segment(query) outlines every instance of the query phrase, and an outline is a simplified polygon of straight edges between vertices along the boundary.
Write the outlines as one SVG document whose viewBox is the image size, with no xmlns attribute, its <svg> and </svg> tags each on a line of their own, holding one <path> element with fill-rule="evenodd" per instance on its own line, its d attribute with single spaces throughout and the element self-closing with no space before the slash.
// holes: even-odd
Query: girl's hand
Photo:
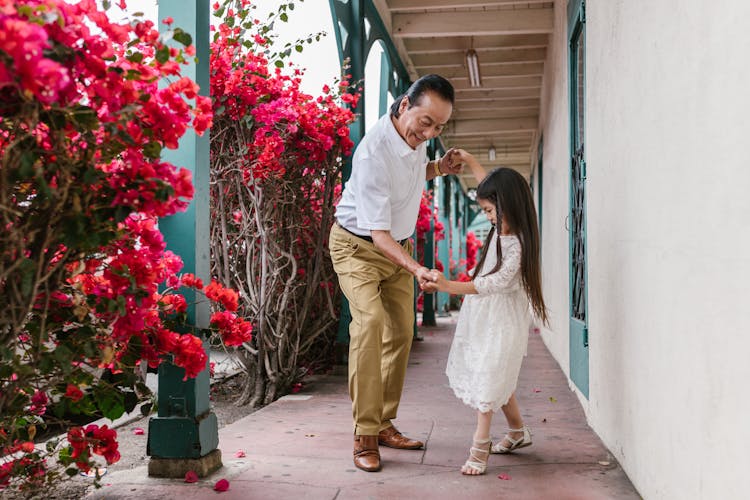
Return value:
<svg viewBox="0 0 750 500">
<path fill-rule="evenodd" d="M 447 282 L 445 276 L 436 269 L 431 270 L 433 281 L 429 281 L 419 286 L 427 293 L 433 293 L 437 291 L 443 291 L 443 288 Z"/>
<path fill-rule="evenodd" d="M 479 184 L 486 176 L 487 172 L 486 171 L 472 154 L 463 149 L 457 148 L 452 148 L 450 151 L 453 163 L 459 164 L 462 169 L 464 166 L 468 166 L 471 172 Z"/>
<path fill-rule="evenodd" d="M 450 148 L 439 161 L 439 166 L 440 170 L 443 175 L 458 175 L 463 171 L 464 163 L 456 153 L 458 151 L 454 148 Z"/>
</svg>

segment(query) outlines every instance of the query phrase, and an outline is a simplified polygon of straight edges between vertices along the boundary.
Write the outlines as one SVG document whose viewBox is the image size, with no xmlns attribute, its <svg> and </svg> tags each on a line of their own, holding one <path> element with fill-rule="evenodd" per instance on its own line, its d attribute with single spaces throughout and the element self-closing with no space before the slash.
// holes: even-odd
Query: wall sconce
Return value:
<svg viewBox="0 0 750 500">
<path fill-rule="evenodd" d="M 474 49 L 470 49 L 470 50 L 466 52 L 466 63 L 468 71 L 470 86 L 475 88 L 477 87 L 481 87 L 481 78 L 478 59 L 477 53 Z"/>
<path fill-rule="evenodd" d="M 494 162 L 496 159 L 496 149 L 493 147 L 495 146 L 490 146 L 490 148 L 488 150 L 488 154 L 489 160 L 490 162 Z"/>
</svg>

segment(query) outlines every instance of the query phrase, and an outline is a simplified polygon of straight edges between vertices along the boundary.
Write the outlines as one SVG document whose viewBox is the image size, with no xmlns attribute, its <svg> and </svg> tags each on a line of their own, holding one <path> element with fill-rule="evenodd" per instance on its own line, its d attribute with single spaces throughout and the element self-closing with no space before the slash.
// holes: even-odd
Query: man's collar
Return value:
<svg viewBox="0 0 750 500">
<path fill-rule="evenodd" d="M 386 133 L 388 140 L 394 147 L 395 152 L 401 157 L 405 157 L 419 150 L 419 145 L 416 149 L 412 149 L 410 145 L 401 136 L 391 118 L 391 114 L 389 113 L 382 117 L 387 120 Z"/>
</svg>

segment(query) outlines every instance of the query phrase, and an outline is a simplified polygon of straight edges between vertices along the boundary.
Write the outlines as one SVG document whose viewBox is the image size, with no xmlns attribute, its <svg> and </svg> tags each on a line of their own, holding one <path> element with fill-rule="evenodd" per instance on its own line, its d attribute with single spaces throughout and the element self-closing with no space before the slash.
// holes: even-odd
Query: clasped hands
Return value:
<svg viewBox="0 0 750 500">
<path fill-rule="evenodd" d="M 417 271 L 416 276 L 418 282 L 421 289 L 428 293 L 432 293 L 441 290 L 441 286 L 446 282 L 445 276 L 441 272 L 436 269 L 429 270 L 424 266 Z"/>
<path fill-rule="evenodd" d="M 439 166 L 443 175 L 456 175 L 461 173 L 465 164 L 465 163 L 461 156 L 461 152 L 455 148 L 450 148 L 439 161 Z"/>
</svg>

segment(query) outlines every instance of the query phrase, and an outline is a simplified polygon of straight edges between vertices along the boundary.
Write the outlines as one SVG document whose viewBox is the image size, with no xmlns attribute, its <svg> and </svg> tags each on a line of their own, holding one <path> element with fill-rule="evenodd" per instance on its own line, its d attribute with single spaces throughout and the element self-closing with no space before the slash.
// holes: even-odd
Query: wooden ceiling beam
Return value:
<svg viewBox="0 0 750 500">
<path fill-rule="evenodd" d="M 531 144 L 532 134 L 525 132 L 526 136 L 523 137 L 514 135 L 512 132 L 506 132 L 502 134 L 495 133 L 491 134 L 462 137 L 455 137 L 447 135 L 443 136 L 444 141 L 446 145 L 465 148 L 470 147 L 480 147 L 489 148 L 490 145 L 494 145 L 497 151 L 508 152 L 512 153 L 529 151 Z"/>
<path fill-rule="evenodd" d="M 539 112 L 539 108 L 515 108 L 507 109 L 500 107 L 495 108 L 468 110 L 459 110 L 455 108 L 452 117 L 454 119 L 458 119 L 462 120 L 467 119 L 485 119 L 508 118 L 538 116 Z"/>
<path fill-rule="evenodd" d="M 520 77 L 506 77 L 500 78 L 494 77 L 482 78 L 482 85 L 481 89 L 486 90 L 514 89 L 527 88 L 542 88 L 542 76 L 522 76 Z M 475 88 L 470 86 L 468 79 L 455 79 L 451 82 L 456 90 L 470 90 Z"/>
<path fill-rule="evenodd" d="M 448 125 L 448 133 L 453 137 L 457 137 L 471 135 L 486 135 L 499 132 L 520 131 L 535 131 L 538 127 L 538 119 L 535 117 L 524 117 L 520 118 L 488 119 L 460 120 L 452 120 Z"/>
<path fill-rule="evenodd" d="M 530 88 L 528 89 L 514 89 L 484 90 L 472 91 L 464 90 L 456 91 L 455 100 L 455 106 L 460 106 L 469 102 L 480 102 L 497 101 L 517 99 L 531 99 L 538 98 L 541 90 L 537 88 Z"/>
<path fill-rule="evenodd" d="M 454 106 L 454 109 L 458 111 L 467 110 L 481 110 L 498 108 L 507 109 L 516 109 L 532 107 L 540 107 L 540 101 L 538 97 L 534 98 L 516 99 L 511 99 L 505 100 L 497 105 L 489 107 L 480 102 L 466 102 Z"/>
<path fill-rule="evenodd" d="M 528 153 L 530 150 L 530 137 L 523 142 L 514 142 L 510 144 L 501 143 L 502 139 L 497 137 L 487 138 L 482 137 L 466 138 L 450 138 L 446 137 L 446 144 L 450 147 L 457 147 L 465 149 L 470 148 L 483 148 L 488 149 L 491 145 L 495 146 L 496 151 L 509 154 L 520 153 Z"/>
<path fill-rule="evenodd" d="M 539 49 L 492 50 L 487 50 L 477 51 L 480 69 L 484 69 L 487 65 L 494 64 L 521 63 L 543 63 L 546 59 L 546 49 L 543 48 Z M 418 54 L 412 56 L 412 61 L 416 69 L 428 67 L 463 66 L 466 62 L 466 56 L 464 52 L 451 52 L 439 54 Z"/>
<path fill-rule="evenodd" d="M 546 7 L 537 9 L 509 10 L 486 12 L 482 11 L 446 12 L 436 12 L 427 14 L 397 13 L 392 14 L 392 36 L 399 38 L 441 37 L 454 36 L 474 36 L 552 33 L 554 24 L 553 8 Z"/>
<path fill-rule="evenodd" d="M 473 46 L 477 48 L 493 48 L 500 50 L 543 48 L 548 46 L 548 34 L 536 34 L 534 35 L 499 35 L 493 36 L 459 37 L 411 38 L 404 38 L 404 45 L 411 55 L 458 51 L 462 52 Z"/>
<path fill-rule="evenodd" d="M 424 0 L 390 0 L 389 5 L 392 12 L 416 12 L 429 10 L 450 9 L 460 9 L 484 7 L 485 8 L 489 7 L 491 8 L 496 7 L 517 5 L 535 4 L 548 2 L 551 0 L 431 0 L 425 4 Z"/>
<path fill-rule="evenodd" d="M 480 68 L 483 83 L 485 78 L 494 78 L 524 76 L 542 76 L 544 71 L 543 68 L 543 63 L 516 63 L 512 64 L 485 65 Z M 461 66 L 448 67 L 426 67 L 420 68 L 419 74 L 423 75 L 431 73 L 437 73 L 452 81 L 457 81 L 463 79 L 468 81 L 468 76 L 466 68 Z"/>
</svg>

